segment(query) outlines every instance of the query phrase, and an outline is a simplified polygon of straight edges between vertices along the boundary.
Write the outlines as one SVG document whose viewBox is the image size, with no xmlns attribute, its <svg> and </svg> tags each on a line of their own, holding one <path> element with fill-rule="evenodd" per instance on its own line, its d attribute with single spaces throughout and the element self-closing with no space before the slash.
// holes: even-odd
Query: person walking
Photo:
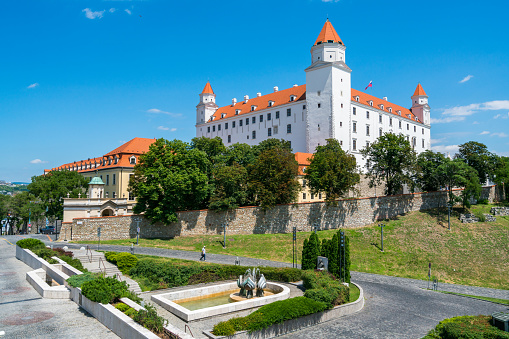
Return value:
<svg viewBox="0 0 509 339">
<path fill-rule="evenodd" d="M 201 251 L 201 256 L 200 260 L 202 260 L 206 261 L 206 250 L 204 245 Z"/>
</svg>

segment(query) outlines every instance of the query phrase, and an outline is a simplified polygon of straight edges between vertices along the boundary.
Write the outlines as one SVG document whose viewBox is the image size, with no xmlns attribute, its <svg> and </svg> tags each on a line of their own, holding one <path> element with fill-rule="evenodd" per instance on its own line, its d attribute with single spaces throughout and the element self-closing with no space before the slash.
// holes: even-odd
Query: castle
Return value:
<svg viewBox="0 0 509 339">
<path fill-rule="evenodd" d="M 418 154 L 430 148 L 430 108 L 428 104 L 428 97 L 419 83 L 411 97 L 412 106 L 408 109 L 390 102 L 385 97 L 381 99 L 351 88 L 351 70 L 346 63 L 346 47 L 328 19 L 311 49 L 311 65 L 305 69 L 306 75 L 306 84 L 282 90 L 275 86 L 273 93 L 263 95 L 259 93 L 251 99 L 247 94 L 241 102 L 234 98 L 229 106 L 220 107 L 216 106 L 216 96 L 209 82 L 204 86 L 196 112 L 196 136 L 212 138 L 219 136 L 226 146 L 236 143 L 245 143 L 254 145 L 269 138 L 276 138 L 290 141 L 294 152 L 314 153 L 317 146 L 326 145 L 326 139 L 333 138 L 337 139 L 345 150 L 354 155 L 362 170 L 365 163 L 360 151 L 384 133 L 403 134 Z"/>
</svg>

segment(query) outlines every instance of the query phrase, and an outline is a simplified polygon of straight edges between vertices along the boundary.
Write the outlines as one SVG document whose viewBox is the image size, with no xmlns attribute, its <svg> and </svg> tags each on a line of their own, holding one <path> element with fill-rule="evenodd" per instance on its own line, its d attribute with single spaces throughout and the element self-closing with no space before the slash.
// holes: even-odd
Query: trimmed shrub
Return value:
<svg viewBox="0 0 509 339">
<path fill-rule="evenodd" d="M 99 277 L 101 275 L 97 273 L 88 272 L 84 272 L 86 273 L 70 276 L 67 280 L 70 286 L 75 287 L 81 287 L 84 283 L 95 279 Z"/>
<path fill-rule="evenodd" d="M 129 309 L 132 308 L 127 305 L 123 303 L 119 303 L 115 305 L 115 308 L 119 310 L 124 313 Z"/>
<path fill-rule="evenodd" d="M 155 333 L 159 334 L 163 332 L 164 328 L 168 321 L 158 315 L 156 310 L 154 306 L 150 305 L 145 305 L 146 310 L 142 309 L 135 314 L 133 320 Z"/>
<path fill-rule="evenodd" d="M 306 289 L 304 296 L 313 300 L 326 303 L 328 308 L 333 308 L 334 306 L 343 304 L 349 301 L 349 288 L 341 283 L 340 281 L 335 279 L 331 274 L 321 271 L 308 271 L 303 273 L 303 282 Z"/>
<path fill-rule="evenodd" d="M 78 259 L 74 259 L 66 255 L 62 255 L 64 256 L 60 256 L 59 258 L 64 261 L 71 266 L 83 272 L 87 271 L 83 266 L 80 260 Z"/>
<path fill-rule="evenodd" d="M 485 338 L 496 339 L 509 339 L 509 333 L 492 326 L 492 316 L 479 315 L 477 316 L 462 316 L 446 319 L 442 321 L 424 338 L 429 339 L 457 339 L 481 339 Z"/>
<path fill-rule="evenodd" d="M 41 240 L 32 238 L 25 238 L 27 239 L 23 239 L 16 242 L 16 245 L 20 247 L 20 248 L 32 250 L 38 248 L 45 248 L 45 245 Z"/>
<path fill-rule="evenodd" d="M 137 311 L 133 308 L 129 308 L 126 312 L 125 310 L 125 314 L 130 317 L 133 318 L 137 313 Z"/>
<path fill-rule="evenodd" d="M 214 325 L 212 333 L 217 336 L 230 336 L 234 334 L 235 334 L 236 330 L 231 320 L 227 320 L 229 321 L 224 321 Z"/>
<path fill-rule="evenodd" d="M 32 250 L 36 255 L 47 261 L 48 260 L 52 257 L 55 256 L 57 256 L 57 252 L 56 252 L 49 248 L 44 247 L 42 248 L 36 248 Z"/>
<path fill-rule="evenodd" d="M 108 277 L 104 278 L 100 277 L 93 280 L 83 283 L 82 288 L 82 292 L 84 296 L 93 301 L 102 303 L 107 304 L 112 302 L 117 301 L 122 297 L 127 296 L 128 288 L 126 282 L 120 282 L 114 278 Z"/>
<path fill-rule="evenodd" d="M 128 274 L 130 269 L 135 266 L 138 261 L 137 257 L 131 254 L 126 252 L 121 252 L 123 253 L 118 253 L 115 257 L 116 263 L 120 271 L 124 274 Z"/>
<path fill-rule="evenodd" d="M 131 300 L 140 305 L 141 305 L 142 298 L 140 297 L 134 292 L 130 290 L 128 290 L 123 297 L 125 297 Z"/>
<path fill-rule="evenodd" d="M 302 252 L 302 261 L 301 266 L 302 270 L 315 269 L 317 264 L 317 258 L 320 254 L 320 243 L 317 235 L 313 232 L 310 236 L 308 242 L 305 239 Z"/>
<path fill-rule="evenodd" d="M 116 264 L 116 257 L 118 253 L 116 252 L 112 252 L 110 251 L 105 253 L 105 259 L 109 262 Z"/>
<path fill-rule="evenodd" d="M 58 253 L 56 254 L 59 256 L 65 255 L 70 257 L 73 258 L 73 252 L 69 251 L 66 251 L 62 248 L 53 248 L 54 251 Z"/>
</svg>

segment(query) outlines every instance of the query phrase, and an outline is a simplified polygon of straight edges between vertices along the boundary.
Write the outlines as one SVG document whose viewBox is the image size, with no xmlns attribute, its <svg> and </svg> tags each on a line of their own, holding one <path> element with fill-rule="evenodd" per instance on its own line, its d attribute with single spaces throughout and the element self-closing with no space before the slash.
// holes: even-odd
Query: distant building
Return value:
<svg viewBox="0 0 509 339">
<path fill-rule="evenodd" d="M 430 109 L 428 105 L 428 97 L 422 86 L 418 84 L 411 98 L 412 104 L 409 109 L 388 101 L 387 96 L 381 99 L 351 88 L 351 70 L 346 63 L 346 47 L 328 19 L 311 49 L 311 64 L 306 70 L 306 84 L 281 90 L 274 86 L 274 92 L 264 95 L 258 93 L 252 99 L 246 94 L 242 100 L 233 99 L 230 105 L 220 107 L 216 106 L 216 95 L 208 81 L 200 96 L 200 101 L 196 108 L 196 136 L 212 138 L 219 136 L 227 147 L 237 142 L 253 145 L 270 138 L 284 139 L 290 141 L 294 152 L 314 153 L 317 146 L 326 145 L 326 139 L 333 138 L 337 139 L 344 149 L 355 156 L 358 164 L 363 168 L 365 163 L 360 152 L 365 147 L 385 133 L 401 134 L 407 139 L 418 154 L 430 148 Z"/>
</svg>

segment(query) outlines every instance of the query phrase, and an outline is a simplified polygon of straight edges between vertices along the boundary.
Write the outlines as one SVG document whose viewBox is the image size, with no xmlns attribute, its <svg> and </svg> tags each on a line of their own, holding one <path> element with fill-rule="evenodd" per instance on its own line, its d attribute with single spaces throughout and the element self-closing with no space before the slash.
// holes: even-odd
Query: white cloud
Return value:
<svg viewBox="0 0 509 339">
<path fill-rule="evenodd" d="M 447 139 L 445 138 L 442 138 L 438 139 L 432 139 L 430 140 L 431 144 L 435 144 L 444 142 Z"/>
<path fill-rule="evenodd" d="M 484 131 L 479 134 L 481 135 L 486 135 L 491 133 L 488 131 Z"/>
<path fill-rule="evenodd" d="M 476 121 L 475 121 L 471 124 L 477 125 L 480 123 Z"/>
<path fill-rule="evenodd" d="M 35 164 L 39 164 L 48 163 L 48 161 L 43 161 L 40 159 L 33 159 L 35 160 L 31 160 L 30 163 Z"/>
<path fill-rule="evenodd" d="M 88 8 L 86 8 L 81 11 L 84 12 L 85 12 L 86 17 L 89 19 L 102 18 L 105 11 L 106 10 L 100 11 L 93 11 Z"/>
<path fill-rule="evenodd" d="M 132 12 L 130 11 L 132 10 L 126 9 L 125 8 L 125 12 L 130 15 L 131 15 Z"/>
<path fill-rule="evenodd" d="M 509 136 L 505 133 L 501 132 L 500 133 L 498 132 L 494 132 L 493 134 L 492 132 L 490 136 L 497 136 L 503 138 L 507 137 Z"/>
<path fill-rule="evenodd" d="M 167 127 L 162 126 L 158 126 L 157 129 L 160 130 L 165 130 L 166 131 L 170 129 Z"/>
<path fill-rule="evenodd" d="M 179 117 L 183 114 L 177 113 L 173 113 L 161 110 L 156 108 L 151 108 L 153 109 L 149 109 L 145 112 L 155 114 L 165 114 L 174 117 Z"/>
<path fill-rule="evenodd" d="M 109 11 L 110 13 L 114 13 L 116 10 L 116 8 L 110 8 Z"/>
<path fill-rule="evenodd" d="M 471 104 L 463 106 L 458 106 L 450 108 L 445 109 L 442 114 L 442 117 L 437 119 L 432 119 L 431 123 L 446 123 L 465 120 L 465 117 L 472 115 L 481 111 L 495 111 L 505 109 L 509 109 L 509 100 L 497 100 L 483 103 L 479 103 Z"/>
<path fill-rule="evenodd" d="M 467 75 L 466 77 L 459 81 L 459 83 L 464 83 L 468 81 L 475 76 L 471 75 Z"/>
<path fill-rule="evenodd" d="M 170 132 L 174 132 L 178 129 L 177 128 L 174 128 L 170 129 Z"/>
<path fill-rule="evenodd" d="M 28 89 L 32 89 L 37 87 L 40 85 L 38 83 L 34 83 L 30 85 L 26 88 Z"/>
<path fill-rule="evenodd" d="M 508 111 L 507 115 L 503 114 L 498 114 L 493 117 L 495 119 L 500 119 L 498 118 L 504 119 L 508 119 L 509 117 L 509 113 Z"/>
<path fill-rule="evenodd" d="M 457 145 L 438 145 L 436 146 L 432 146 L 432 150 L 436 152 L 445 153 L 449 153 L 452 155 L 453 155 L 459 151 L 459 146 Z"/>
</svg>

